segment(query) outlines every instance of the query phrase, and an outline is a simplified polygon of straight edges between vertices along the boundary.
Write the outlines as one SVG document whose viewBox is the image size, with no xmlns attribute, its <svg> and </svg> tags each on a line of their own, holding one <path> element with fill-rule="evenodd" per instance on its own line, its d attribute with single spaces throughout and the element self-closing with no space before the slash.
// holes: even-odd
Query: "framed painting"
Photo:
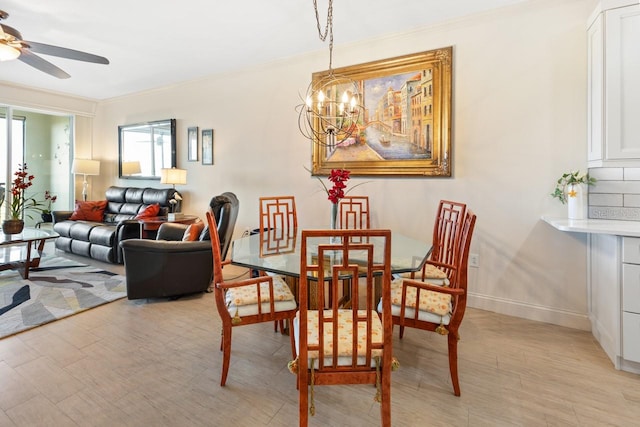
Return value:
<svg viewBox="0 0 640 427">
<path fill-rule="evenodd" d="M 202 131 L 202 136 L 201 140 L 202 146 L 202 165 L 213 165 L 213 150 L 214 134 L 213 129 L 206 129 Z"/>
<path fill-rule="evenodd" d="M 187 131 L 188 151 L 188 161 L 198 161 L 198 127 L 189 127 Z"/>
<path fill-rule="evenodd" d="M 335 69 L 331 85 L 325 88 L 325 96 L 336 97 L 354 82 L 360 93 L 359 108 L 356 121 L 352 126 L 354 130 L 346 139 L 336 143 L 329 140 L 312 143 L 312 175 L 329 175 L 332 169 L 349 169 L 352 175 L 380 175 L 438 177 L 450 177 L 452 164 L 451 149 L 452 58 L 453 48 L 447 47 L 424 52 Z M 312 74 L 312 85 L 330 76 L 329 70 Z M 311 126 L 321 126 L 316 122 Z"/>
</svg>

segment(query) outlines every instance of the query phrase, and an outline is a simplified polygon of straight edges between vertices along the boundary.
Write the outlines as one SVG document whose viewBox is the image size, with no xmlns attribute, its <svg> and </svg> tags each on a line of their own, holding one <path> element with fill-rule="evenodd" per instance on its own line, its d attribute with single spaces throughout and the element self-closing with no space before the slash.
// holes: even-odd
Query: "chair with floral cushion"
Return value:
<svg viewBox="0 0 640 427">
<path fill-rule="evenodd" d="M 346 229 L 370 229 L 370 223 L 369 200 L 368 196 L 345 196 L 338 202 L 339 228 Z"/>
<path fill-rule="evenodd" d="M 450 278 L 448 283 L 437 282 L 428 280 L 424 281 L 406 278 L 401 278 L 394 280 L 391 286 L 391 304 L 393 324 L 398 325 L 402 328 L 408 327 L 436 332 L 442 335 L 447 335 L 450 373 L 455 395 L 460 397 L 460 390 L 457 365 L 457 343 L 460 338 L 459 329 L 466 309 L 467 293 L 468 259 L 471 242 L 477 216 L 471 210 L 466 210 L 461 229 L 456 233 L 459 237 L 459 244 L 455 244 L 455 250 L 452 256 L 451 263 L 446 269 L 445 276 Z M 379 305 L 378 311 L 383 312 L 383 306 Z"/>
<path fill-rule="evenodd" d="M 402 277 L 416 279 L 433 283 L 441 283 L 445 284 L 449 283 L 453 271 L 451 267 L 454 263 L 454 253 L 456 246 L 460 244 L 462 224 L 465 217 L 466 204 L 447 200 L 440 200 L 433 229 L 432 242 L 432 251 L 421 271 L 401 274 Z M 400 331 L 401 338 L 404 331 L 401 326 Z"/>
<path fill-rule="evenodd" d="M 206 215 L 210 236 L 213 259 L 213 280 L 212 285 L 217 309 L 222 321 L 221 351 L 223 351 L 223 359 L 221 381 L 221 386 L 225 385 L 229 369 L 232 333 L 233 328 L 248 325 L 265 322 L 274 322 L 286 320 L 293 321 L 298 307 L 293 295 L 284 281 L 280 277 L 261 276 L 225 283 L 221 268 L 230 262 L 222 259 L 220 248 L 220 242 L 213 210 L 209 209 Z M 295 351 L 293 335 L 290 339 L 293 357 L 295 357 Z"/>
<path fill-rule="evenodd" d="M 300 308 L 294 322 L 294 334 L 298 358 L 289 363 L 289 369 L 296 374 L 299 393 L 299 426 L 307 426 L 308 414 L 315 415 L 314 388 L 323 385 L 352 384 L 371 384 L 376 386 L 375 400 L 381 404 L 381 425 L 391 426 L 390 385 L 391 368 L 395 363 L 392 357 L 392 327 L 390 299 L 391 263 L 391 232 L 387 230 L 303 230 L 301 238 L 300 269 Z M 336 288 L 342 285 L 342 279 L 349 278 L 353 300 L 349 308 L 340 307 L 336 290 L 327 294 L 326 286 Z M 380 317 L 376 312 L 375 287 L 376 280 L 382 280 L 382 308 Z"/>
</svg>

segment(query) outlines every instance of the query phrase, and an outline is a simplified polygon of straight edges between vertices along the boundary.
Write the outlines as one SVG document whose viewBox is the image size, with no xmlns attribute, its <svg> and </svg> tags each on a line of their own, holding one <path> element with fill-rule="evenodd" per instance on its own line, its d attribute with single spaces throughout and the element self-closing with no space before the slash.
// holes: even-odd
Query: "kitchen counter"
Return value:
<svg viewBox="0 0 640 427">
<path fill-rule="evenodd" d="M 578 220 L 559 217 L 542 216 L 542 220 L 559 230 L 567 232 L 576 232 L 596 234 L 603 234 L 633 237 L 640 237 L 640 221 L 607 220 L 599 219 L 588 219 Z"/>
</svg>

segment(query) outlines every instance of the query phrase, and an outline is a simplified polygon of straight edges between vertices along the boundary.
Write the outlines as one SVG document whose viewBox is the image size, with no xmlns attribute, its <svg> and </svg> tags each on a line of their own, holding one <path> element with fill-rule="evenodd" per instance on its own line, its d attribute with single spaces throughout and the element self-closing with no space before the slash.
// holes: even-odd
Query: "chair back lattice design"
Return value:
<svg viewBox="0 0 640 427">
<path fill-rule="evenodd" d="M 301 260 L 299 292 L 299 311 L 294 324 L 298 356 L 297 367 L 301 426 L 307 426 L 308 413 L 315 414 L 313 387 L 321 385 L 348 384 L 376 384 L 376 400 L 381 403 L 381 425 L 390 426 L 390 375 L 392 363 L 392 326 L 390 296 L 391 268 L 390 264 L 391 246 L 391 232 L 387 230 L 341 230 L 303 230 L 301 238 Z M 339 305 L 339 291 L 345 282 L 350 284 L 351 303 L 349 309 Z M 380 316 L 376 313 L 376 286 L 381 286 L 382 308 Z M 313 300 L 318 306 L 313 310 Z"/>
<path fill-rule="evenodd" d="M 369 199 L 368 196 L 346 196 L 339 201 L 339 227 L 342 229 L 370 229 Z"/>
<path fill-rule="evenodd" d="M 276 196 L 274 197 L 260 197 L 259 201 L 260 205 L 260 233 L 267 233 L 270 235 L 263 237 L 261 234 L 261 241 L 268 241 L 271 248 L 285 248 L 290 246 L 289 240 L 295 237 L 297 232 L 297 214 L 294 196 Z"/>
<path fill-rule="evenodd" d="M 450 280 L 453 270 L 446 267 L 455 265 L 455 257 L 458 244 L 459 246 L 462 225 L 465 217 L 466 208 L 466 204 L 452 201 L 440 200 L 434 225 L 432 242 L 433 246 L 432 250 L 428 263 L 439 267 L 443 267 L 447 272 Z"/>
</svg>

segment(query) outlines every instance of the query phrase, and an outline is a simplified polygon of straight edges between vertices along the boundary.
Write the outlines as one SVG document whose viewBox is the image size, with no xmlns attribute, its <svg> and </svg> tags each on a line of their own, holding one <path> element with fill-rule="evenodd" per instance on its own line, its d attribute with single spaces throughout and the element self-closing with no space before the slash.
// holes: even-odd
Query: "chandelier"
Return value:
<svg viewBox="0 0 640 427">
<path fill-rule="evenodd" d="M 359 133 L 359 122 L 362 110 L 360 90 L 358 84 L 347 77 L 335 74 L 332 67 L 333 37 L 333 0 L 329 0 L 326 26 L 322 32 L 318 11 L 317 0 L 313 0 L 319 38 L 324 43 L 329 36 L 329 68 L 328 73 L 315 73 L 303 99 L 304 103 L 295 107 L 299 114 L 298 123 L 300 131 L 306 138 L 317 144 L 334 147 L 344 144 L 351 138 L 355 139 Z"/>
</svg>

